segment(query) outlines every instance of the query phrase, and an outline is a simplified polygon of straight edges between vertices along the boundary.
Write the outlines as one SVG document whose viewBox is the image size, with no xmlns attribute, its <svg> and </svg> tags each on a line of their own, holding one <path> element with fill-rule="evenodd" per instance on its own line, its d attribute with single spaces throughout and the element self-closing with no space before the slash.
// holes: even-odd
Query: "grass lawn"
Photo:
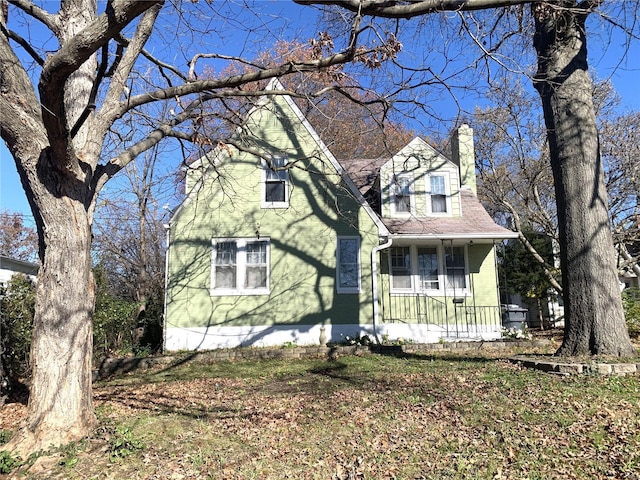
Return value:
<svg viewBox="0 0 640 480">
<path fill-rule="evenodd" d="M 63 450 L 57 458 L 43 463 L 21 478 L 118 479 L 459 479 L 574 479 L 637 479 L 640 471 L 640 386 L 638 377 L 563 377 L 520 368 L 487 354 L 483 356 L 381 356 L 342 357 L 334 361 L 314 360 L 282 360 L 203 364 L 189 363 L 153 372 L 141 372 L 96 385 L 95 401 L 100 423 L 94 437 Z"/>
</svg>

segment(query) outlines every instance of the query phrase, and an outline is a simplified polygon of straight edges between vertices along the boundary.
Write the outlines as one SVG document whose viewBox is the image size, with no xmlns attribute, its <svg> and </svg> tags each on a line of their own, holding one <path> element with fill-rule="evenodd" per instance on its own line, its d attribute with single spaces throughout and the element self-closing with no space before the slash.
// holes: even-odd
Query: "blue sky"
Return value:
<svg viewBox="0 0 640 480">
<path fill-rule="evenodd" d="M 597 35 L 594 42 L 590 40 L 590 66 L 594 74 L 600 79 L 610 78 L 621 99 L 621 111 L 640 110 L 640 95 L 637 90 L 640 85 L 640 67 L 636 67 L 639 52 L 637 42 L 633 50 L 628 52 L 625 60 L 623 60 L 622 39 L 606 39 L 606 50 L 603 50 L 603 43 L 598 43 Z M 287 2 L 272 1 L 259 3 L 266 13 L 259 18 L 263 31 L 267 31 L 273 38 L 277 38 L 285 30 L 288 38 L 308 39 L 316 31 L 313 11 L 307 7 L 299 7 Z M 31 223 L 31 213 L 12 158 L 5 146 L 4 142 L 0 142 L 0 209 L 24 214 L 27 223 Z M 237 50 L 233 54 L 242 53 L 247 57 L 253 56 L 252 50 L 258 48 L 242 42 L 235 43 L 227 40 L 226 45 Z M 446 111 L 450 110 L 454 116 L 456 110 L 455 105 L 444 98 L 439 109 Z M 472 110 L 474 105 L 472 103 L 463 107 Z M 229 30 L 233 29 L 234 25 L 228 24 Z M 254 16 L 254 20 L 259 16 Z"/>
</svg>

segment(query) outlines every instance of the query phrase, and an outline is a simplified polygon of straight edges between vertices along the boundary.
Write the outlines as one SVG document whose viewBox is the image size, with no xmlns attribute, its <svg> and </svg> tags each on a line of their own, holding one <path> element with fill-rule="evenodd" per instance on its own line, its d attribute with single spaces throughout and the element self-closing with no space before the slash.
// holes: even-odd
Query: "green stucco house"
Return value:
<svg viewBox="0 0 640 480">
<path fill-rule="evenodd" d="M 376 340 L 402 338 L 416 342 L 437 342 L 443 339 L 493 339 L 502 335 L 495 258 L 495 244 L 516 234 L 495 224 L 476 197 L 472 130 L 464 124 L 453 137 L 453 160 L 449 160 L 418 137 L 390 159 L 337 161 L 288 95 L 265 94 L 248 115 L 232 142 L 221 145 L 191 166 L 187 175 L 187 197 L 170 219 L 165 318 L 165 348 L 169 350 L 280 345 L 290 342 L 300 345 L 320 343 L 321 335 L 329 341 L 340 341 L 344 336 L 367 335 Z M 279 81 L 272 80 L 265 92 L 283 90 Z"/>
</svg>

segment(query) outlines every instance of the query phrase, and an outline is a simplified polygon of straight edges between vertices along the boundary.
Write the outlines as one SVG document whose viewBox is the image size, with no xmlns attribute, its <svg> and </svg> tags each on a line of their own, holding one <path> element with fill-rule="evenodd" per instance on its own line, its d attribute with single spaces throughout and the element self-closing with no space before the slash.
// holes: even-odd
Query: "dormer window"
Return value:
<svg viewBox="0 0 640 480">
<path fill-rule="evenodd" d="M 273 156 L 267 160 L 263 160 L 263 177 L 262 208 L 286 208 L 289 204 L 289 171 L 287 168 L 287 156 Z"/>
<path fill-rule="evenodd" d="M 427 178 L 427 206 L 429 214 L 440 215 L 451 215 L 451 205 L 449 191 L 449 178 L 447 174 L 430 174 Z"/>
<path fill-rule="evenodd" d="M 392 201 L 392 205 L 393 209 L 392 214 L 407 215 L 411 213 L 413 209 L 413 198 L 412 191 L 413 177 L 409 174 L 399 174 L 394 176 L 391 187 Z"/>
</svg>

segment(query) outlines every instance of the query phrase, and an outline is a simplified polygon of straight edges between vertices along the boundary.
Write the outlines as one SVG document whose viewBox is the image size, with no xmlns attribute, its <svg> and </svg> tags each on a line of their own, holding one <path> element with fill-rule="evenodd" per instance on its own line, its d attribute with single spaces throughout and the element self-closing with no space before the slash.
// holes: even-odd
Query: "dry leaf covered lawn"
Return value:
<svg viewBox="0 0 640 480">
<path fill-rule="evenodd" d="M 559 377 L 537 371 L 528 371 L 493 357 L 455 357 L 444 354 L 436 357 L 415 355 L 403 357 L 373 355 L 340 358 L 336 360 L 250 361 L 204 365 L 193 363 L 125 376 L 96 386 L 94 396 L 101 425 L 92 438 L 63 450 L 54 460 L 35 465 L 23 478 L 116 479 L 413 479 L 469 478 L 516 479 L 637 479 L 640 468 L 640 387 L 638 377 Z M 3 409 L 1 429 L 13 429 L 7 422 Z"/>
</svg>

